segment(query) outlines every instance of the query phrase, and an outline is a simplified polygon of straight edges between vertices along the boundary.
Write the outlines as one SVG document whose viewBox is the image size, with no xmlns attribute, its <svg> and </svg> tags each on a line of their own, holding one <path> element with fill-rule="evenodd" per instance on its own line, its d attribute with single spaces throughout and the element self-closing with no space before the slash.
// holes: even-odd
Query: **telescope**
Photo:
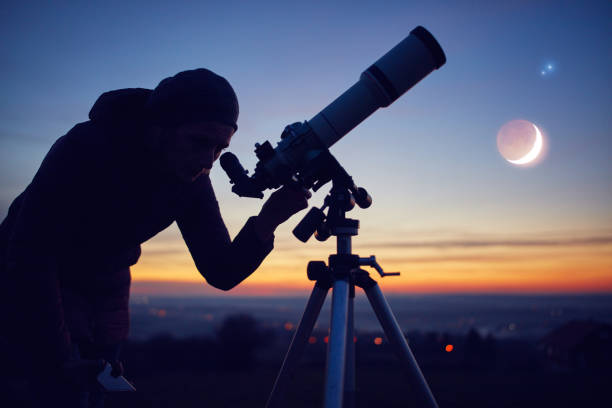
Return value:
<svg viewBox="0 0 612 408">
<path fill-rule="evenodd" d="M 324 408 L 355 408 L 356 400 L 354 326 L 354 299 L 356 286 L 364 290 L 389 342 L 408 374 L 409 387 L 421 407 L 438 408 L 437 403 L 411 351 L 407 341 L 378 285 L 361 266 L 369 266 L 375 269 L 381 277 L 400 274 L 384 272 L 374 256 L 363 258 L 352 252 L 352 237 L 358 234 L 359 220 L 347 218 L 345 214 L 357 205 L 362 208 L 368 208 L 372 201 L 366 190 L 356 186 L 352 178 L 329 151 L 330 147 L 378 109 L 388 106 L 435 69 L 440 68 L 447 60 L 437 40 L 424 28 L 419 25 L 403 40 L 363 72 L 357 82 L 310 120 L 291 124 L 283 130 L 280 141 L 274 149 L 268 141 L 256 145 L 255 153 L 259 160 L 251 178 L 233 154 L 227 153 L 221 156 L 220 163 L 234 185 L 231 190 L 240 196 L 263 198 L 264 189 L 274 189 L 286 184 L 316 191 L 331 180 L 332 190 L 326 197 L 322 208 L 313 207 L 292 232 L 305 243 L 313 233 L 322 242 L 334 235 L 337 239 L 337 253 L 330 255 L 328 264 L 323 261 L 310 261 L 307 270 L 308 278 L 316 282 L 270 395 L 265 408 L 285 407 L 283 397 L 313 330 L 329 289 L 333 290 L 325 385 Z"/>
<path fill-rule="evenodd" d="M 283 185 L 296 184 L 303 188 L 316 190 L 331 179 L 325 170 L 326 159 L 330 147 L 378 109 L 382 107 L 387 107 L 434 70 L 445 64 L 446 58 L 442 48 L 430 32 L 419 25 L 404 39 L 363 72 L 357 82 L 321 111 L 308 121 L 292 123 L 285 128 L 276 147 L 272 147 L 269 141 L 255 145 L 255 151 L 258 161 L 253 175 L 249 177 L 247 172 L 232 153 L 225 153 L 220 158 L 220 164 L 228 175 L 233 186 L 232 191 L 242 197 L 264 198 L 262 192 L 267 189 L 275 189 Z"/>
</svg>

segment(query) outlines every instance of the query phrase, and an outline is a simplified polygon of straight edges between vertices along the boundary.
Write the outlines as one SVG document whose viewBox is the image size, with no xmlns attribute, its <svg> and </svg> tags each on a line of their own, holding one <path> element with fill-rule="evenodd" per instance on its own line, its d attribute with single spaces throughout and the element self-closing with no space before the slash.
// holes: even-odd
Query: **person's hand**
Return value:
<svg viewBox="0 0 612 408">
<path fill-rule="evenodd" d="M 80 390 L 93 390 L 98 389 L 97 377 L 100 372 L 102 372 L 106 363 L 104 359 L 92 360 L 81 360 L 72 360 L 64 363 L 60 370 L 60 374 L 65 382 L 69 385 Z"/>
<path fill-rule="evenodd" d="M 277 226 L 288 220 L 294 214 L 308 207 L 307 199 L 311 197 L 310 192 L 285 186 L 273 193 L 264 204 L 256 220 L 255 228 L 259 237 L 264 241 L 269 239 Z"/>
<path fill-rule="evenodd" d="M 117 360 L 116 360 L 110 363 L 112 367 L 111 376 L 115 377 L 115 378 L 120 376 L 123 375 L 124 371 L 123 365 L 121 361 Z"/>
</svg>

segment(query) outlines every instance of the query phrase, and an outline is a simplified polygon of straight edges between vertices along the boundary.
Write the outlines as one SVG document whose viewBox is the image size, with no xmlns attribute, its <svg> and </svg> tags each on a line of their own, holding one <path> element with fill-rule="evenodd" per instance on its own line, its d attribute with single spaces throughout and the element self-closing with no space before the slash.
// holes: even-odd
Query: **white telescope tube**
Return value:
<svg viewBox="0 0 612 408">
<path fill-rule="evenodd" d="M 408 90 L 434 70 L 439 68 L 447 61 L 442 49 L 436 40 L 425 28 L 418 26 L 408 36 L 361 74 L 359 81 L 307 122 L 323 145 L 329 147 L 345 135 L 379 108 L 388 106 Z"/>
<path fill-rule="evenodd" d="M 299 173 L 301 178 L 306 173 L 318 170 L 314 162 L 323 149 L 329 148 L 379 108 L 388 106 L 432 71 L 441 67 L 447 61 L 442 49 L 436 40 L 425 28 L 418 26 L 409 35 L 362 73 L 358 81 L 329 105 L 307 122 L 293 124 L 286 127 L 277 146 L 273 149 L 269 142 L 256 146 L 256 153 L 259 159 L 253 176 L 249 179 L 236 157 L 226 152 L 221 158 L 221 164 L 235 184 L 232 190 L 241 196 L 262 197 L 261 191 L 270 188 L 276 188 L 291 180 L 294 175 Z"/>
</svg>

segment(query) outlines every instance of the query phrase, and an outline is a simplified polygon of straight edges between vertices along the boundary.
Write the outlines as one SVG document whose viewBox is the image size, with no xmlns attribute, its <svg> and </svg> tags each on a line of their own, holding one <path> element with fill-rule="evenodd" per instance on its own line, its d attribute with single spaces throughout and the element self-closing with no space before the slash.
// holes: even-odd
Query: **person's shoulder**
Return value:
<svg viewBox="0 0 612 408">
<path fill-rule="evenodd" d="M 105 134 L 104 129 L 93 121 L 85 121 L 77 124 L 62 137 L 57 141 L 63 144 L 76 148 L 99 148 L 109 144 L 109 139 Z"/>
<path fill-rule="evenodd" d="M 77 124 L 64 135 L 58 138 L 52 145 L 44 159 L 39 170 L 46 173 L 50 172 L 57 172 L 61 173 L 72 172 L 81 172 L 85 169 L 91 172 L 101 168 L 108 159 L 110 148 L 110 143 L 98 127 L 90 121 Z"/>
<path fill-rule="evenodd" d="M 84 122 L 78 123 L 63 136 L 57 140 L 51 150 L 56 150 L 63 156 L 67 155 L 74 159 L 78 159 L 91 160 L 93 165 L 97 160 L 107 161 L 120 158 L 121 154 L 120 151 L 128 149 L 128 143 L 124 141 L 130 138 L 126 134 L 131 132 L 131 130 L 120 128 L 111 128 L 92 120 Z"/>
</svg>

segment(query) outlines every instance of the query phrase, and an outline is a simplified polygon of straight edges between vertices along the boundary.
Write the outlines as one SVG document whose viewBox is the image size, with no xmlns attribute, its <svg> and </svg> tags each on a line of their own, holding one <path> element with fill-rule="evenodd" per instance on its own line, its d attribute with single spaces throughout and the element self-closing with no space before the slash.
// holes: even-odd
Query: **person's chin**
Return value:
<svg viewBox="0 0 612 408">
<path fill-rule="evenodd" d="M 194 173 L 187 170 L 187 169 L 182 168 L 178 168 L 173 172 L 176 180 L 181 183 L 190 183 L 195 180 L 196 177 L 197 179 L 197 175 L 195 176 L 193 175 Z"/>
<path fill-rule="evenodd" d="M 194 176 L 191 179 L 192 182 L 196 180 L 201 176 L 204 175 L 208 176 L 210 173 L 210 171 L 211 169 L 204 168 Z"/>
</svg>

